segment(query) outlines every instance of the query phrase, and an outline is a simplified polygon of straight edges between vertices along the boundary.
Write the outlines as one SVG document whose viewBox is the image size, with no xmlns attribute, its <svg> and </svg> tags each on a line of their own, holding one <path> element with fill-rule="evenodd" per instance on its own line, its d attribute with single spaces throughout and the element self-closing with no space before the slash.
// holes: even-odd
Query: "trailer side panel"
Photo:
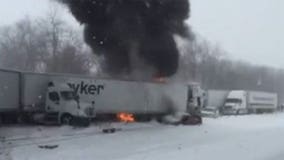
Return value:
<svg viewBox="0 0 284 160">
<path fill-rule="evenodd" d="M 278 99 L 277 94 L 273 93 L 263 92 L 249 91 L 248 94 L 248 108 L 251 109 L 256 109 L 271 110 L 275 110 L 277 109 Z"/>
<path fill-rule="evenodd" d="M 19 85 L 20 78 L 20 74 L 19 72 L 9 71 L 0 70 L 0 112 L 13 111 L 19 111 L 20 108 L 19 107 L 20 87 L 20 83 Z"/>
<path fill-rule="evenodd" d="M 53 78 L 48 75 L 43 74 L 23 73 L 22 76 L 22 98 L 23 110 L 27 112 L 33 112 L 44 111 L 45 99 L 47 89 L 47 85 L 52 79 Z"/>
<path fill-rule="evenodd" d="M 214 107 L 219 108 L 223 106 L 228 95 L 229 91 L 227 90 L 209 90 L 207 91 L 206 106 L 210 107 Z"/>
</svg>

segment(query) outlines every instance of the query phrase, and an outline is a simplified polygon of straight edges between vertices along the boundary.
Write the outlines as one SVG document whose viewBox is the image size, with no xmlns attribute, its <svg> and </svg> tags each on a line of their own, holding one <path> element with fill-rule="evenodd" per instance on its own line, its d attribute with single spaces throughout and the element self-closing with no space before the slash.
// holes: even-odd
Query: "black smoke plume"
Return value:
<svg viewBox="0 0 284 160">
<path fill-rule="evenodd" d="M 188 0 L 59 0 L 68 6 L 76 19 L 85 26 L 84 34 L 86 43 L 91 47 L 95 54 L 103 55 L 105 62 L 104 60 L 103 68 L 110 73 L 131 73 L 133 68 L 132 68 L 130 52 L 135 51 L 141 60 L 155 69 L 155 75 L 158 76 L 167 77 L 172 75 L 177 71 L 178 65 L 179 54 L 173 35 L 176 34 L 184 37 L 189 36 L 189 30 L 184 21 L 189 17 L 190 9 L 190 5 Z"/>
</svg>

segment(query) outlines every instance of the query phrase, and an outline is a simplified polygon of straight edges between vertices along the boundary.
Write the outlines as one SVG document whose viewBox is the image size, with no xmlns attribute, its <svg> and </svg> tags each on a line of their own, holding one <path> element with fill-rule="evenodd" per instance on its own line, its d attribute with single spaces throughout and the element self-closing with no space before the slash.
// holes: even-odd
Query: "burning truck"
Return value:
<svg viewBox="0 0 284 160">
<path fill-rule="evenodd" d="M 113 78 L 118 79 L 125 76 L 136 81 L 128 81 L 68 75 L 50 74 L 41 74 L 17 72 L 0 71 L 0 85 L 5 87 L 0 89 L 0 113 L 1 119 L 18 116 L 7 116 L 7 111 L 12 115 L 28 115 L 34 119 L 41 117 L 50 117 L 44 119 L 55 119 L 60 123 L 64 122 L 69 123 L 77 119 L 89 119 L 93 117 L 115 117 L 127 121 L 131 121 L 156 117 L 160 118 L 165 115 L 171 114 L 176 116 L 166 117 L 164 122 L 170 123 L 191 122 L 201 122 L 199 115 L 201 103 L 197 85 L 188 84 L 164 83 L 162 78 L 173 76 L 177 71 L 179 67 L 180 54 L 174 37 L 178 36 L 189 41 L 195 37 L 185 22 L 189 17 L 190 9 L 189 0 L 57 0 L 62 4 L 68 7 L 71 13 L 84 28 L 84 38 L 86 43 L 92 49 L 93 53 L 101 57 L 100 69 Z M 157 78 L 159 82 L 153 82 L 153 78 Z M 34 116 L 40 113 L 42 116 Z M 188 113 L 187 115 L 178 113 Z"/>
<path fill-rule="evenodd" d="M 166 115 L 176 115 L 181 112 L 187 115 L 174 120 L 176 124 L 182 117 L 185 122 L 187 118 L 198 117 L 200 112 L 199 94 L 199 88 L 197 85 L 172 83 L 133 81 L 105 79 L 99 79 L 92 77 L 63 74 L 42 74 L 4 70 L 0 70 L 0 119 L 5 122 L 12 119 L 16 120 L 18 119 L 44 123 L 53 122 L 64 124 L 69 124 L 83 122 L 87 123 L 89 119 L 95 118 L 99 119 L 108 120 L 118 119 L 125 122 L 142 121 L 149 120 L 153 118 L 160 120 Z M 201 119 L 197 119 L 197 123 L 201 123 Z M 166 122 L 171 123 L 171 121 Z"/>
</svg>

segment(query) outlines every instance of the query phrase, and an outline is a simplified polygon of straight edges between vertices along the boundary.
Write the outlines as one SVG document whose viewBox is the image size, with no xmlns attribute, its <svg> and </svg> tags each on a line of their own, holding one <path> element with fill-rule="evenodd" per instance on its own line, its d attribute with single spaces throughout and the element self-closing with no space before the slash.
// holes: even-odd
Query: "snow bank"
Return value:
<svg viewBox="0 0 284 160">
<path fill-rule="evenodd" d="M 28 140 L 17 140 L 6 146 L 9 150 L 5 152 L 14 160 L 38 160 L 40 156 L 41 160 L 61 159 L 76 160 L 80 159 L 89 160 L 99 159 L 110 160 L 160 160 L 186 159 L 203 160 L 214 159 L 223 160 L 240 160 L 284 160 L 284 143 L 283 139 L 284 131 L 284 114 L 268 114 L 266 115 L 259 115 L 237 116 L 223 117 L 216 119 L 204 118 L 204 124 L 200 126 L 172 126 L 162 125 L 155 123 L 144 124 L 144 123 L 124 125 L 125 124 L 114 124 L 115 127 L 122 128 L 122 131 L 111 134 L 101 134 L 100 127 L 92 126 L 88 128 L 56 127 L 43 127 L 39 130 L 35 127 L 20 128 L 16 127 L 0 129 L 8 133 L 11 129 L 15 135 L 7 136 L 7 139 L 15 137 L 21 137 L 19 131 L 26 130 L 24 134 L 30 133 L 32 138 Z M 55 149 L 41 149 L 37 146 L 47 144 L 60 146 Z M 41 138 L 33 138 L 33 136 L 37 137 L 46 136 Z M 29 146 L 24 144 L 29 142 Z"/>
</svg>

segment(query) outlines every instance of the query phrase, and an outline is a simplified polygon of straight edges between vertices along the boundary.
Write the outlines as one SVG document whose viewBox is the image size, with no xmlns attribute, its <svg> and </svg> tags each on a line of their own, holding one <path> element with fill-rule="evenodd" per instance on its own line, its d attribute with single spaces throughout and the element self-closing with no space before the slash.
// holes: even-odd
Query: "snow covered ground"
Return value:
<svg viewBox="0 0 284 160">
<path fill-rule="evenodd" d="M 200 126 L 172 126 L 162 125 L 154 122 L 150 123 L 113 124 L 122 130 L 112 134 L 105 134 L 101 133 L 101 127 L 94 125 L 88 128 L 57 127 L 35 126 L 13 126 L 0 128 L 0 159 L 7 160 L 80 160 L 148 160 L 174 160 L 178 159 L 207 160 L 284 160 L 284 113 L 277 114 L 257 115 L 237 116 L 223 117 L 216 119 L 204 119 L 204 124 Z M 53 149 L 44 149 L 37 147 L 41 145 L 58 145 L 58 147 Z"/>
</svg>

